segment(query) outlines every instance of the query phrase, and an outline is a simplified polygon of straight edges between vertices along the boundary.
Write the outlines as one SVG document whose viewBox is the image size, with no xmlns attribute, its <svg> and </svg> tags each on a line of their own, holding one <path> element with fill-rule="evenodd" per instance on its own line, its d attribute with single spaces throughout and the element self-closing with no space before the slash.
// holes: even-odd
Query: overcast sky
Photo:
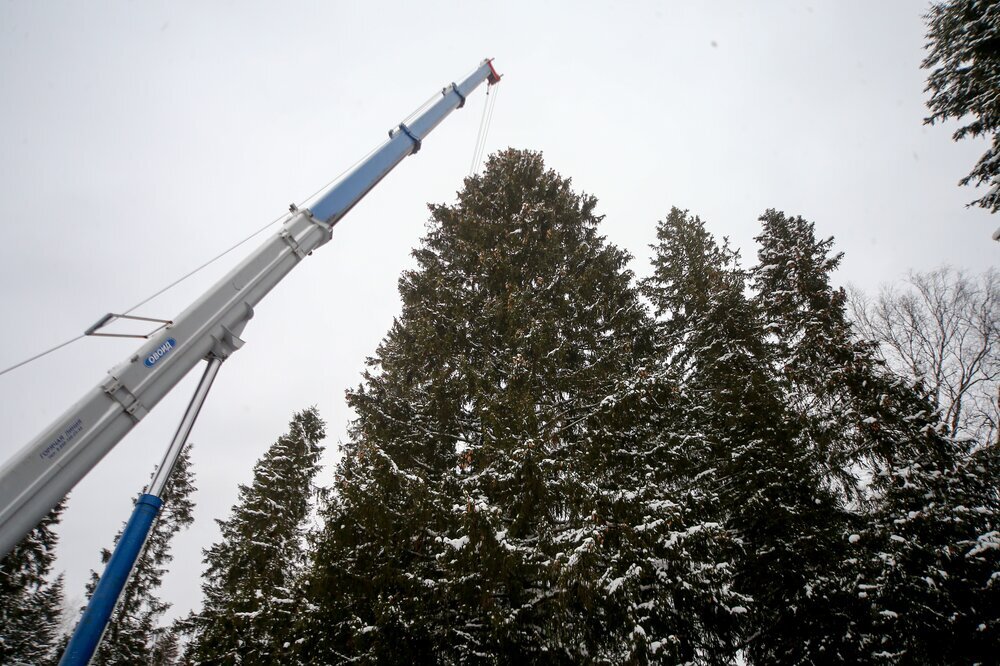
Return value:
<svg viewBox="0 0 1000 666">
<path fill-rule="evenodd" d="M 769 207 L 809 218 L 846 253 L 839 279 L 872 291 L 912 269 L 927 270 L 944 263 L 978 272 L 998 263 L 999 244 L 989 239 L 1000 218 L 964 206 L 976 193 L 955 186 L 983 150 L 981 144 L 951 142 L 951 126 L 924 127 L 923 2 L 660 2 L 262 3 L 240 2 L 19 2 L 0 3 L 0 309 L 0 368 L 76 335 L 107 312 L 126 309 L 300 201 L 384 139 L 387 130 L 434 92 L 491 56 L 503 75 L 487 150 L 510 146 L 543 151 L 548 164 L 599 198 L 606 236 L 635 255 L 634 271 L 645 275 L 656 222 L 675 204 L 700 215 L 715 234 L 729 236 L 752 264 L 758 216 Z M 468 172 L 485 97 L 481 89 L 337 227 L 333 241 L 297 269 L 262 302 L 245 332 L 246 347 L 225 364 L 192 435 L 197 507 L 195 527 L 174 541 L 175 564 L 162 592 L 177 616 L 200 604 L 201 549 L 217 538 L 216 518 L 225 518 L 255 461 L 284 429 L 293 411 L 315 404 L 328 422 L 330 461 L 350 417 L 342 399 L 400 308 L 395 283 L 424 231 L 427 202 L 451 202 Z M 66 572 L 67 598 L 81 597 L 89 569 L 96 566 L 164 450 L 200 373 L 196 370 L 75 489 L 62 523 L 58 569 Z M 5 459 L 57 417 L 139 344 L 133 341 L 86 339 L 0 378 L 0 459 Z M 245 254 L 252 244 L 136 312 L 148 316 L 172 318 Z"/>
</svg>

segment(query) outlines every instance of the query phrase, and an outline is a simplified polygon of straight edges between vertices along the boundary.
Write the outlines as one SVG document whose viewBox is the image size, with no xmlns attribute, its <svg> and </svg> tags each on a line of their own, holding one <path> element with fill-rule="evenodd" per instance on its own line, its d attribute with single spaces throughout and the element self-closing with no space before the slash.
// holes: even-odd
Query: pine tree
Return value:
<svg viewBox="0 0 1000 666">
<path fill-rule="evenodd" d="M 48 580 L 53 565 L 58 537 L 54 530 L 65 507 L 65 498 L 7 555 L 0 562 L 0 664 L 42 663 L 53 656 L 59 637 L 57 633 L 62 612 L 63 590 L 63 579 L 61 574 L 53 582 Z"/>
<path fill-rule="evenodd" d="M 255 465 L 253 483 L 239 487 L 239 500 L 228 519 L 217 521 L 221 529 L 221 540 L 203 552 L 207 567 L 203 584 L 204 602 L 202 611 L 191 618 L 193 636 L 187 650 L 189 659 L 205 663 L 276 663 L 287 653 L 293 639 L 291 629 L 297 610 L 295 589 L 304 557 L 303 546 L 304 524 L 309 515 L 314 488 L 312 483 L 318 468 L 322 448 L 319 443 L 325 436 L 325 426 L 316 409 L 311 407 L 295 414 L 290 422 L 288 431 L 275 442 Z"/>
<path fill-rule="evenodd" d="M 951 119 L 964 123 L 952 134 L 955 141 L 970 137 L 985 137 L 992 143 L 968 175 L 960 181 L 961 185 L 992 185 L 991 190 L 969 205 L 977 205 L 995 212 L 1000 209 L 1000 104 L 996 92 L 1000 85 L 1000 4 L 986 0 L 951 0 L 933 4 L 927 16 L 929 52 L 921 66 L 930 70 L 926 90 L 932 94 L 927 104 L 933 114 L 924 121 L 929 124 Z"/>
<path fill-rule="evenodd" d="M 597 234 L 596 199 L 573 192 L 570 181 L 546 168 L 538 153 L 508 150 L 490 158 L 485 174 L 468 179 L 455 204 L 432 206 L 428 233 L 415 255 L 419 265 L 399 281 L 404 310 L 377 350 L 362 384 L 347 397 L 357 416 L 335 477 L 334 497 L 324 511 L 325 527 L 316 544 L 308 599 L 315 609 L 303 627 L 301 661 L 322 662 L 352 659 L 364 662 L 614 663 L 662 659 L 679 642 L 696 642 L 680 628 L 685 601 L 668 590 L 690 590 L 693 575 L 684 562 L 670 560 L 701 537 L 669 539 L 667 525 L 682 509 L 659 493 L 648 434 L 654 388 L 644 377 L 652 330 L 626 267 L 628 257 Z"/>
<path fill-rule="evenodd" d="M 104 666 L 149 663 L 153 658 L 160 633 L 157 622 L 171 606 L 156 595 L 173 557 L 170 552 L 172 539 L 179 531 L 190 526 L 193 521 L 193 501 L 190 496 L 196 491 L 191 464 L 189 446 L 182 452 L 162 494 L 163 506 L 113 613 L 101 643 L 91 663 Z M 96 588 L 100 578 L 96 572 L 92 572 L 87 591 L 89 597 Z M 102 563 L 107 564 L 111 557 L 111 551 L 104 549 L 101 556 Z M 120 530 L 115 539 L 116 545 L 122 535 Z"/>
</svg>

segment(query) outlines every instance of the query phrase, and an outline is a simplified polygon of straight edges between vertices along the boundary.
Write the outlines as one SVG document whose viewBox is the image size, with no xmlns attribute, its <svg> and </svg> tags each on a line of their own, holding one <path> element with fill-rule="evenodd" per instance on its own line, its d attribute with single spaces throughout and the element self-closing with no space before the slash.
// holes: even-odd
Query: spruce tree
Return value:
<svg viewBox="0 0 1000 666">
<path fill-rule="evenodd" d="M 155 632 L 153 648 L 150 660 L 146 663 L 150 666 L 172 666 L 179 663 L 182 653 L 180 623 L 176 622 L 167 627 L 160 628 Z"/>
<path fill-rule="evenodd" d="M 758 264 L 753 271 L 755 300 L 765 318 L 784 397 L 798 423 L 801 441 L 814 463 L 820 466 L 830 486 L 846 500 L 858 501 L 858 474 L 905 451 L 920 447 L 922 425 L 933 419 L 923 398 L 898 377 L 886 370 L 878 359 L 874 343 L 857 340 L 847 312 L 845 290 L 832 286 L 832 275 L 841 262 L 842 254 L 832 254 L 833 238 L 817 239 L 813 222 L 769 209 L 760 219 L 763 228 L 758 238 Z"/>
<path fill-rule="evenodd" d="M 746 298 L 748 274 L 740 265 L 737 252 L 714 241 L 701 220 L 675 208 L 659 226 L 653 277 L 644 284 L 661 320 L 662 360 L 688 419 L 675 450 L 690 482 L 692 495 L 699 497 L 704 520 L 717 520 L 737 546 L 732 575 L 733 590 L 747 600 L 738 627 L 741 648 L 750 663 L 798 663 L 829 651 L 830 600 L 818 592 L 826 586 L 831 552 L 835 552 L 845 515 L 835 496 L 827 488 L 820 473 L 801 446 L 799 424 L 788 409 L 768 324 L 757 302 Z M 849 654 L 830 658 L 849 662 Z"/>
<path fill-rule="evenodd" d="M 814 462 L 820 466 L 829 484 L 844 500 L 861 509 L 872 494 L 859 487 L 859 474 L 865 481 L 925 455 L 937 456 L 950 449 L 941 442 L 941 416 L 925 386 L 894 374 L 880 359 L 876 342 L 860 339 L 847 313 L 845 290 L 832 287 L 832 276 L 843 255 L 831 254 L 833 238 L 818 239 L 812 222 L 769 209 L 761 218 L 763 232 L 757 237 L 759 265 L 753 270 L 755 299 L 766 320 L 785 399 L 799 425 L 801 442 Z"/>
<path fill-rule="evenodd" d="M 657 242 L 653 247 L 653 275 L 642 283 L 657 318 L 657 362 L 655 376 L 663 394 L 656 402 L 663 422 L 656 436 L 662 456 L 659 466 L 680 497 L 686 497 L 694 524 L 713 536 L 712 550 L 717 560 L 714 568 L 721 578 L 716 586 L 730 591 L 730 599 L 717 599 L 717 609 L 700 633 L 706 643 L 699 652 L 710 662 L 726 663 L 733 659 L 747 615 L 754 608 L 754 598 L 736 590 L 739 572 L 746 560 L 746 542 L 738 524 L 731 519 L 731 509 L 744 499 L 735 497 L 740 488 L 734 484 L 737 456 L 743 442 L 755 442 L 761 449 L 764 430 L 780 422 L 777 405 L 771 399 L 770 379 L 756 315 L 744 297 L 744 271 L 740 268 L 738 254 L 725 243 L 718 245 L 701 219 L 675 207 L 657 226 Z M 689 661 L 693 655 L 677 655 Z"/>
<path fill-rule="evenodd" d="M 864 485 L 874 471 L 903 451 L 913 450 L 921 436 L 921 427 L 931 416 L 917 394 L 879 366 L 871 343 L 856 341 L 846 311 L 846 293 L 832 285 L 832 276 L 843 256 L 832 252 L 833 238 L 817 239 L 812 222 L 769 209 L 760 219 L 763 228 L 758 236 L 758 264 L 752 271 L 753 300 L 765 324 L 779 395 L 784 403 L 792 444 L 817 493 L 825 497 L 826 511 L 811 522 L 814 544 L 811 579 L 804 581 L 810 609 L 797 637 L 788 632 L 779 639 L 789 648 L 784 655 L 803 654 L 831 661 L 852 663 L 862 658 L 862 637 L 868 628 L 869 605 L 854 593 L 859 576 L 857 549 L 849 546 L 850 533 L 869 518 L 863 509 L 870 496 Z M 765 650 L 757 656 L 770 659 L 776 654 Z M 796 639 L 805 651 L 796 652 Z"/>
<path fill-rule="evenodd" d="M 953 119 L 962 125 L 952 134 L 955 141 L 970 137 L 988 139 L 989 145 L 970 173 L 960 181 L 961 185 L 990 185 L 990 190 L 969 205 L 977 205 L 996 213 L 1000 208 L 1000 104 L 996 92 L 1000 85 L 1000 5 L 990 0 L 950 0 L 933 3 L 927 15 L 928 54 L 921 66 L 930 70 L 926 88 L 931 94 L 927 104 L 932 113 L 924 122 L 930 124 Z"/>
<path fill-rule="evenodd" d="M 867 602 L 870 626 L 859 636 L 865 652 L 875 664 L 923 664 L 990 663 L 995 661 L 1000 638 L 1000 532 L 997 527 L 1000 522 L 1000 448 L 994 442 L 982 447 L 970 446 L 968 441 L 951 441 L 928 432 L 928 448 L 881 471 L 875 481 L 881 492 L 865 528 L 850 537 L 862 567 L 856 593 Z"/>
<path fill-rule="evenodd" d="M 182 452 L 162 494 L 163 506 L 117 604 L 101 642 L 92 660 L 92 664 L 105 666 L 148 663 L 153 659 L 161 632 L 157 623 L 170 606 L 156 595 L 173 557 L 170 552 L 172 539 L 179 531 L 190 526 L 193 521 L 193 501 L 191 497 L 195 490 L 189 446 Z M 99 581 L 99 574 L 92 572 L 88 590 L 88 597 L 93 593 Z M 110 550 L 104 549 L 101 556 L 102 563 L 107 564 L 112 554 Z M 121 536 L 121 530 L 115 537 L 116 545 Z"/>
<path fill-rule="evenodd" d="M 53 565 L 58 537 L 54 530 L 65 507 L 65 498 L 7 555 L 0 562 L 0 664 L 42 663 L 53 657 L 59 637 L 57 633 L 62 612 L 63 590 L 63 579 L 61 574 L 53 581 L 48 580 Z"/>
<path fill-rule="evenodd" d="M 832 239 L 817 240 L 812 222 L 771 210 L 761 218 L 759 265 L 755 270 L 756 299 L 767 320 L 784 395 L 799 431 L 799 441 L 815 468 L 852 515 L 838 530 L 858 529 L 833 541 L 820 590 L 826 605 L 838 613 L 826 628 L 826 646 L 857 660 L 891 663 L 971 663 L 985 658 L 987 646 L 996 642 L 996 591 L 990 575 L 997 570 L 996 529 L 997 504 L 996 465 L 997 447 L 991 442 L 951 441 L 927 390 L 910 384 L 883 367 L 872 342 L 856 340 L 846 312 L 844 291 L 832 288 L 831 277 L 841 258 L 831 254 Z"/>
<path fill-rule="evenodd" d="M 313 663 L 353 659 L 366 663 L 544 663 L 616 662 L 661 658 L 681 642 L 677 607 L 667 589 L 689 589 L 690 570 L 667 554 L 682 552 L 684 539 L 665 537 L 681 509 L 658 492 L 648 437 L 653 392 L 643 364 L 650 351 L 651 329 L 626 265 L 629 257 L 597 233 L 596 199 L 573 191 L 569 180 L 546 168 L 540 154 L 509 149 L 490 158 L 485 173 L 468 179 L 455 204 L 432 206 L 428 234 L 414 254 L 419 266 L 399 280 L 403 310 L 372 358 L 361 386 L 347 396 L 357 415 L 336 474 L 333 498 L 324 510 L 325 528 L 316 541 L 308 598 L 315 610 L 303 624 L 300 660 Z"/>
<path fill-rule="evenodd" d="M 277 663 L 287 653 L 293 639 L 291 629 L 297 610 L 295 589 L 304 558 L 303 545 L 304 531 L 314 493 L 313 480 L 318 469 L 322 448 L 319 443 L 325 436 L 325 425 L 314 407 L 293 414 L 287 433 L 279 437 L 255 465 L 253 483 L 239 487 L 239 500 L 228 519 L 217 521 L 221 529 L 221 540 L 204 551 L 206 568 L 203 585 L 204 602 L 202 611 L 188 620 L 194 632 L 186 654 L 192 661 L 206 663 Z"/>
</svg>

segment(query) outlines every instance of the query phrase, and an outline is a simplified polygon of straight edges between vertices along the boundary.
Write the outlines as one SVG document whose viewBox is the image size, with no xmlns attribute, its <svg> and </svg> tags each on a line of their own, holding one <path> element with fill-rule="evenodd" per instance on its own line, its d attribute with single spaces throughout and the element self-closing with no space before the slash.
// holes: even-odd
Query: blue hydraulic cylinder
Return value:
<svg viewBox="0 0 1000 666">
<path fill-rule="evenodd" d="M 154 495 L 143 494 L 139 499 L 85 611 L 60 661 L 60 666 L 86 666 L 96 649 L 121 592 L 142 549 L 148 533 L 162 506 L 162 500 Z"/>
</svg>

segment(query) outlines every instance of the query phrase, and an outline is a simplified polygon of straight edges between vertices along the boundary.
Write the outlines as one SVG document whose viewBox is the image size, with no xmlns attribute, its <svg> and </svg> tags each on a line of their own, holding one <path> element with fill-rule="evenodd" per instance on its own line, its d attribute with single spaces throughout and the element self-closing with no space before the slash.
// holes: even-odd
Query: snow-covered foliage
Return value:
<svg viewBox="0 0 1000 666">
<path fill-rule="evenodd" d="M 300 610 L 296 588 L 304 560 L 304 530 L 315 492 L 313 483 L 322 449 L 320 442 L 325 436 L 325 425 L 314 407 L 294 414 L 287 433 L 279 438 L 256 464 L 252 484 L 239 488 L 239 500 L 228 519 L 218 521 L 222 535 L 222 540 L 204 551 L 207 568 L 203 580 L 204 603 L 202 611 L 185 619 L 186 630 L 192 635 L 185 657 L 197 663 L 278 663 L 289 651 L 292 626 Z"/>
<path fill-rule="evenodd" d="M 1000 504 L 997 483 L 1000 453 L 995 445 L 971 451 L 967 442 L 939 442 L 940 450 L 924 450 L 915 458 L 900 460 L 882 472 L 884 491 L 878 499 L 854 548 L 860 569 L 855 594 L 868 604 L 870 627 L 860 636 L 866 656 L 876 663 L 905 664 L 995 663 L 1000 639 Z"/>
<path fill-rule="evenodd" d="M 873 344 L 856 340 L 843 292 L 830 283 L 840 258 L 808 221 L 771 210 L 761 218 L 759 265 L 746 271 L 731 247 L 717 244 L 700 219 L 675 208 L 659 226 L 651 276 L 640 287 L 652 310 L 645 309 L 622 253 L 598 235 L 594 198 L 576 193 L 534 153 L 511 150 L 493 156 L 484 175 L 468 179 L 454 206 L 432 206 L 428 234 L 415 253 L 419 265 L 400 279 L 403 308 L 348 401 L 357 413 L 313 547 L 300 618 L 288 648 L 298 662 L 426 663 L 831 663 L 976 661 L 995 637 L 998 554 L 995 443 L 952 441 L 926 396 L 884 367 Z M 953 618 L 932 633 L 926 627 L 939 612 Z M 932 584 L 948 593 L 915 595 Z"/>
<path fill-rule="evenodd" d="M 654 331 L 625 267 L 628 257 L 598 235 L 594 198 L 572 192 L 569 181 L 546 169 L 539 154 L 511 150 L 492 157 L 484 176 L 469 179 L 455 206 L 433 206 L 429 234 L 415 254 L 420 266 L 400 280 L 404 311 L 379 348 L 363 384 L 348 397 L 358 416 L 336 477 L 336 497 L 325 514 L 326 528 L 316 550 L 310 600 L 318 610 L 303 639 L 302 660 L 335 660 L 340 655 L 368 661 L 431 660 L 459 663 L 503 655 L 510 661 L 567 663 L 623 661 L 694 654 L 703 636 L 694 629 L 719 610 L 708 599 L 738 606 L 725 586 L 727 563 L 714 546 L 726 539 L 716 525 L 702 524 L 659 464 L 667 455 L 651 437 L 658 388 L 645 364 L 651 356 Z"/>
<path fill-rule="evenodd" d="M 675 413 L 665 421 L 661 437 L 678 442 L 672 448 L 682 465 L 674 474 L 675 482 L 685 477 L 706 518 L 718 524 L 738 545 L 730 573 L 733 592 L 742 598 L 729 647 L 704 655 L 704 661 L 725 660 L 738 648 L 751 663 L 799 662 L 829 639 L 811 635 L 807 628 L 835 612 L 828 562 L 836 562 L 839 527 L 847 518 L 821 467 L 804 442 L 803 429 L 786 376 L 802 335 L 790 336 L 787 346 L 781 346 L 783 323 L 778 315 L 747 296 L 748 276 L 734 250 L 715 242 L 700 219 L 675 208 L 659 226 L 653 261 L 655 274 L 643 285 L 660 319 L 662 372 L 674 388 Z"/>
<path fill-rule="evenodd" d="M 972 203 L 995 212 L 1000 209 L 1000 97 L 996 94 L 1000 87 L 1000 4 L 987 0 L 950 0 L 934 3 L 927 14 L 928 32 L 927 54 L 922 66 L 930 71 L 926 90 L 932 94 L 927 104 L 933 114 L 924 121 L 931 124 L 951 119 L 962 124 L 953 134 L 955 141 L 968 137 L 982 137 L 990 140 L 990 145 L 971 171 L 959 184 L 987 185 L 991 187 L 984 195 Z"/>
<path fill-rule="evenodd" d="M 52 659 L 59 639 L 58 633 L 63 597 L 63 584 L 61 574 L 53 581 L 48 580 L 55 557 L 55 549 L 58 539 L 54 530 L 66 505 L 63 499 L 0 563 L 0 664 L 42 664 Z"/>
<path fill-rule="evenodd" d="M 183 622 L 192 639 L 183 658 L 193 663 L 779 664 L 840 663 L 942 664 L 995 662 L 1000 616 L 999 442 L 956 434 L 922 384 L 892 371 L 874 343 L 856 334 L 844 292 L 831 282 L 841 258 L 809 221 L 769 209 L 760 219 L 757 265 L 745 269 L 736 250 L 715 240 L 701 219 L 675 207 L 658 225 L 651 277 L 636 285 L 626 254 L 599 236 L 596 200 L 545 166 L 540 153 L 508 150 L 491 157 L 484 174 L 468 178 L 454 205 L 432 205 L 427 234 L 414 253 L 418 265 L 399 279 L 403 308 L 347 399 L 356 414 L 314 534 L 304 535 L 324 427 L 314 409 L 295 415 L 290 429 L 259 462 L 215 545 L 205 552 L 204 610 Z M 178 654 L 176 632 L 141 633 L 152 663 L 170 663 Z"/>
</svg>

